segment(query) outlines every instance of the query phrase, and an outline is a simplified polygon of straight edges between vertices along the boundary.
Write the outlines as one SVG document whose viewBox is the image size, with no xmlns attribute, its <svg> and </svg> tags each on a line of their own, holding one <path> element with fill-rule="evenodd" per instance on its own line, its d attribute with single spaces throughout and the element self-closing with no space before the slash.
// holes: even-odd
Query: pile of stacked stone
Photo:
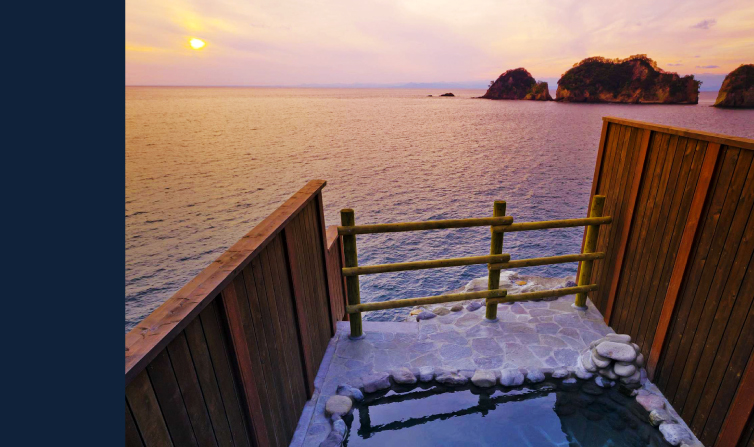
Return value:
<svg viewBox="0 0 754 447">
<path fill-rule="evenodd" d="M 597 374 L 600 378 L 597 384 L 609 382 L 612 384 L 617 381 L 630 388 L 637 388 L 641 386 L 642 378 L 642 368 L 644 364 L 644 358 L 637 344 L 631 342 L 631 337 L 626 334 L 616 334 L 612 333 L 592 342 L 587 350 L 582 353 L 575 371 L 577 376 L 582 379 L 588 379 Z"/>
</svg>

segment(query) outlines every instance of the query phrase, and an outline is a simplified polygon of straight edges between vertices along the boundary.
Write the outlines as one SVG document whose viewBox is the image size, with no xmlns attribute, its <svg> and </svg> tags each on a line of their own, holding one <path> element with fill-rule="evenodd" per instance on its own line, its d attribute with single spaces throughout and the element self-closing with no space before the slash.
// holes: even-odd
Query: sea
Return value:
<svg viewBox="0 0 754 447">
<path fill-rule="evenodd" d="M 699 105 L 572 104 L 552 102 L 483 100 L 483 90 L 452 90 L 456 97 L 438 97 L 446 91 L 417 89 L 231 88 L 126 87 L 125 160 L 125 331 L 133 327 L 311 179 L 327 179 L 323 194 L 326 225 L 337 225 L 341 208 L 354 208 L 357 224 L 491 216 L 494 200 L 507 200 L 507 213 L 518 222 L 582 217 L 586 215 L 603 116 L 615 116 L 754 139 L 754 110 L 727 110 L 712 108 L 717 92 L 701 92 Z M 475 228 L 358 236 L 359 264 L 363 265 L 489 254 L 489 228 Z M 363 276 L 361 280 L 362 302 L 433 295 L 463 288 L 486 276 L 486 265 Z M 513 259 L 579 253 L 583 228 L 505 234 L 504 249 Z M 567 278 L 575 275 L 576 263 L 527 268 L 511 272 L 547 278 Z M 364 314 L 368 320 L 398 320 L 404 318 L 405 308 Z"/>
</svg>

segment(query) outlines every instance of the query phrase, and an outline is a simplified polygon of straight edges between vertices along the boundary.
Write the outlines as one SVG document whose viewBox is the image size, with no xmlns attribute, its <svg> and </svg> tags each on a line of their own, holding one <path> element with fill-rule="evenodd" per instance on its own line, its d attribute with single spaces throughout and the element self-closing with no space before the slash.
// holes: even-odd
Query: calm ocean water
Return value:
<svg viewBox="0 0 754 447">
<path fill-rule="evenodd" d="M 754 110 L 736 111 L 712 109 L 716 94 L 703 92 L 697 106 L 595 105 L 471 99 L 484 91 L 455 90 L 456 98 L 439 98 L 436 90 L 374 89 L 156 88 L 126 87 L 126 219 L 125 328 L 127 332 L 310 179 L 327 179 L 324 197 L 327 225 L 339 223 L 339 208 L 354 207 L 358 224 L 488 216 L 496 199 L 507 200 L 508 214 L 521 221 L 584 217 L 587 206 L 603 116 L 616 116 L 746 137 L 754 139 Z M 369 264 L 488 254 L 489 230 L 478 228 L 415 233 L 359 236 L 359 263 Z M 366 276 L 361 279 L 363 301 L 432 295 L 462 287 L 472 279 L 486 275 L 486 265 Z M 504 250 L 516 258 L 577 253 L 580 247 L 582 228 L 506 234 Z M 575 274 L 575 263 L 524 269 L 526 274 L 563 278 Z M 390 311 L 370 317 L 389 319 Z"/>
</svg>

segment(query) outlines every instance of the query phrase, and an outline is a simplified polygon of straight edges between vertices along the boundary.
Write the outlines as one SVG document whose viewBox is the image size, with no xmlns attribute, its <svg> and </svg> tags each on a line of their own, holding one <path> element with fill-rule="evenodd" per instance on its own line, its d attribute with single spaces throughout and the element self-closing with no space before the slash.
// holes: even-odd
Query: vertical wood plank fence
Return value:
<svg viewBox="0 0 754 447">
<path fill-rule="evenodd" d="M 592 193 L 607 196 L 604 212 L 616 220 L 599 235 L 596 251 L 606 251 L 605 259 L 595 261 L 590 282 L 611 285 L 590 293 L 590 297 L 616 332 L 631 334 L 647 359 L 650 376 L 705 445 L 728 446 L 751 444 L 754 398 L 754 306 L 754 141 L 714 134 L 608 117 L 604 119 Z"/>
<path fill-rule="evenodd" d="M 312 396 L 314 378 L 338 319 L 344 314 L 340 242 L 326 236 L 322 207 L 323 181 L 311 181 L 127 334 L 125 341 L 126 446 L 288 446 L 291 440 L 305 402 Z"/>
</svg>

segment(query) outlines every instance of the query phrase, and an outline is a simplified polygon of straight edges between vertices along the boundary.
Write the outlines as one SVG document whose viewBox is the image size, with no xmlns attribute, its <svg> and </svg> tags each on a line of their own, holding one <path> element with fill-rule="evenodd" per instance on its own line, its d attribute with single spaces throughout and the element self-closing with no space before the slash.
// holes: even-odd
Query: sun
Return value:
<svg viewBox="0 0 754 447">
<path fill-rule="evenodd" d="M 196 50 L 203 48 L 206 44 L 203 40 L 196 38 L 191 38 L 189 42 L 191 47 Z"/>
</svg>

